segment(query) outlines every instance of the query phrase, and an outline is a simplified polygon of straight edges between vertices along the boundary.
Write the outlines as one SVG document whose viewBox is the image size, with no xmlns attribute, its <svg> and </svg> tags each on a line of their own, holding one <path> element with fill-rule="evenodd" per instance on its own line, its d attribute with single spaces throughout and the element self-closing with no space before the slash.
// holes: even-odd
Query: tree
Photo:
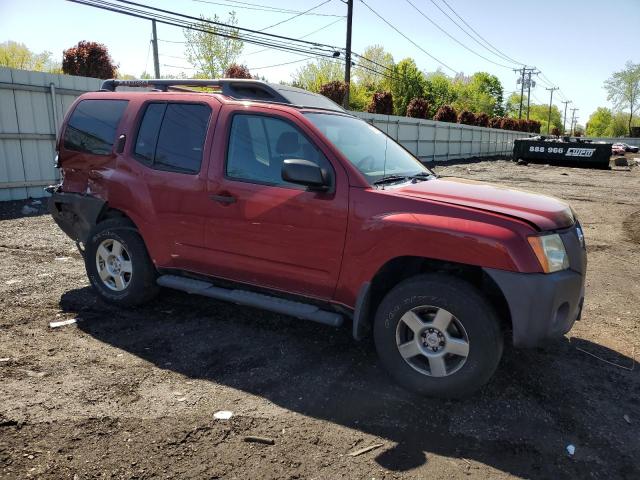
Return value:
<svg viewBox="0 0 640 480">
<path fill-rule="evenodd" d="M 321 86 L 319 93 L 324 96 L 330 99 L 341 106 L 345 98 L 347 87 L 345 82 L 336 80 L 328 83 Z"/>
<path fill-rule="evenodd" d="M 369 105 L 367 109 L 368 113 L 373 113 L 391 115 L 393 112 L 393 97 L 391 92 L 376 92 L 372 97 Z"/>
<path fill-rule="evenodd" d="M 462 75 L 458 75 L 453 81 L 451 86 L 455 99 L 452 104 L 460 110 L 468 110 L 475 113 L 484 113 L 498 116 L 503 114 L 504 110 L 502 105 L 503 101 L 503 88 L 498 78 L 485 72 L 478 72 L 469 77 Z"/>
<path fill-rule="evenodd" d="M 407 107 L 406 116 L 416 118 L 426 119 L 430 117 L 429 116 L 430 107 L 426 99 L 421 97 L 417 97 L 412 99 L 409 103 Z"/>
<path fill-rule="evenodd" d="M 414 60 L 410 58 L 405 58 L 398 63 L 394 69 L 394 79 L 392 83 L 391 91 L 393 95 L 394 107 L 394 113 L 397 115 L 405 115 L 407 106 L 413 98 L 423 96 L 426 84 L 424 74 L 418 69 Z"/>
<path fill-rule="evenodd" d="M 456 110 L 452 106 L 448 105 L 444 105 L 439 107 L 436 113 L 433 118 L 436 122 L 437 121 L 452 123 L 456 123 L 458 116 Z"/>
<path fill-rule="evenodd" d="M 17 69 L 36 71 L 50 72 L 59 68 L 51 60 L 51 52 L 45 51 L 38 53 L 33 52 L 24 44 L 9 40 L 0 44 L 0 66 Z"/>
<path fill-rule="evenodd" d="M 209 78 L 220 78 L 229 67 L 236 62 L 242 51 L 244 44 L 239 38 L 239 31 L 236 27 L 237 23 L 236 13 L 231 11 L 226 23 L 234 27 L 230 28 L 213 25 L 209 22 L 220 22 L 219 17 L 215 14 L 212 20 L 201 15 L 201 21 L 193 24 L 198 30 L 183 29 L 183 33 L 186 41 L 186 49 L 185 53 L 188 60 L 199 72 L 203 76 Z M 223 34 L 227 36 L 218 35 Z"/>
<path fill-rule="evenodd" d="M 251 79 L 253 78 L 248 69 L 245 65 L 240 65 L 233 63 L 225 70 L 224 75 L 225 78 L 247 79 Z"/>
<path fill-rule="evenodd" d="M 475 126 L 485 127 L 489 127 L 489 116 L 485 113 L 481 113 L 476 116 Z"/>
<path fill-rule="evenodd" d="M 586 135 L 589 136 L 602 137 L 610 135 L 613 119 L 613 114 L 610 109 L 603 107 L 598 107 L 590 116 L 586 126 Z"/>
<path fill-rule="evenodd" d="M 320 89 L 323 85 L 332 81 L 336 81 L 343 80 L 344 76 L 343 68 L 341 64 L 333 60 L 326 58 L 321 58 L 313 62 L 308 63 L 297 70 L 293 77 L 293 86 L 294 86 L 317 93 L 319 93 Z"/>
<path fill-rule="evenodd" d="M 458 119 L 458 123 L 462 124 L 471 125 L 475 125 L 476 120 L 476 116 L 473 112 L 466 110 L 464 110 L 459 114 Z"/>
<path fill-rule="evenodd" d="M 379 90 L 388 90 L 391 86 L 389 77 L 393 74 L 394 61 L 393 56 L 389 53 L 385 51 L 381 45 L 373 45 L 365 48 L 364 52 L 353 71 L 354 76 L 358 84 L 374 91 Z"/>
<path fill-rule="evenodd" d="M 615 108 L 621 110 L 629 108 L 630 113 L 628 123 L 628 131 L 630 135 L 631 130 L 633 115 L 640 105 L 640 64 L 635 64 L 628 60 L 623 70 L 613 73 L 611 77 L 605 81 L 605 88 L 608 94 L 607 99 L 613 102 Z"/>
<path fill-rule="evenodd" d="M 436 71 L 426 75 L 425 80 L 424 95 L 431 107 L 430 116 L 434 115 L 439 108 L 444 105 L 448 105 L 454 102 L 456 98 L 456 95 L 452 88 L 452 81 L 447 75 L 440 71 Z"/>
<path fill-rule="evenodd" d="M 80 41 L 77 45 L 68 49 L 63 51 L 62 71 L 66 74 L 104 79 L 115 78 L 117 75 L 117 67 L 110 56 L 106 46 L 96 42 L 84 41 Z"/>
</svg>

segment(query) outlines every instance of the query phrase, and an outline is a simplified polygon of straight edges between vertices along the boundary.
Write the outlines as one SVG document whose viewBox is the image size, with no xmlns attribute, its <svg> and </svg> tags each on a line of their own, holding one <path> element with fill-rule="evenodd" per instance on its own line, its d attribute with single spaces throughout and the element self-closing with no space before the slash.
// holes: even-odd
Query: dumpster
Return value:
<svg viewBox="0 0 640 480">
<path fill-rule="evenodd" d="M 513 160 L 522 159 L 532 162 L 547 163 L 553 165 L 578 167 L 608 169 L 612 150 L 612 143 L 593 143 L 586 141 L 575 141 L 552 139 L 545 139 L 542 137 L 528 139 L 514 139 Z"/>
</svg>

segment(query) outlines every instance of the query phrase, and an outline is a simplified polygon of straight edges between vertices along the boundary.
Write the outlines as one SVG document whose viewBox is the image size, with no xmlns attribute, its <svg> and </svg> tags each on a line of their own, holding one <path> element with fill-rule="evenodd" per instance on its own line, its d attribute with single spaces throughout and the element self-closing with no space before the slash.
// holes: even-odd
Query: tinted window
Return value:
<svg viewBox="0 0 640 480">
<path fill-rule="evenodd" d="M 331 171 L 329 163 L 324 156 L 296 127 L 285 121 L 272 117 L 242 114 L 234 116 L 230 134 L 226 170 L 227 176 L 235 178 L 255 181 L 259 183 L 293 185 L 281 179 L 282 166 L 285 159 L 303 159 L 315 162 L 321 167 Z"/>
<path fill-rule="evenodd" d="M 65 129 L 64 140 L 64 148 L 99 155 L 106 155 L 111 153 L 115 139 L 117 127 L 129 101 L 123 100 L 83 100 L 77 105 L 70 118 Z"/>
<path fill-rule="evenodd" d="M 152 164 L 154 159 L 156 146 L 162 121 L 166 108 L 166 104 L 149 104 L 146 109 L 138 134 L 134 151 L 136 156 L 148 164 Z"/>
<path fill-rule="evenodd" d="M 173 103 L 166 104 L 154 103 L 148 105 L 141 123 L 134 151 L 137 157 L 154 168 L 185 173 L 197 173 L 200 169 L 207 128 L 211 111 L 208 106 L 199 104 Z"/>
</svg>

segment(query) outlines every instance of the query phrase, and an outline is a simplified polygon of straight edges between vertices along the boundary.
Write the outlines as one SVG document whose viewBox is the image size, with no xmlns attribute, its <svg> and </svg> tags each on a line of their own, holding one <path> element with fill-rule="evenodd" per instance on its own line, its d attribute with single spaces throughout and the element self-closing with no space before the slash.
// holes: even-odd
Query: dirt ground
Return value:
<svg viewBox="0 0 640 480">
<path fill-rule="evenodd" d="M 572 203 L 584 227 L 590 256 L 584 315 L 567 338 L 530 351 L 507 348 L 495 378 L 474 397 L 456 402 L 419 398 L 395 386 L 378 364 L 371 342 L 354 343 L 347 327 L 341 330 L 177 292 L 166 292 L 151 306 L 127 312 L 101 303 L 88 285 L 80 255 L 39 205 L 39 213 L 23 216 L 21 202 L 0 204 L 0 478 L 86 479 L 101 478 L 318 478 L 568 478 L 640 478 L 640 367 L 634 361 L 640 354 L 640 168 L 604 171 L 485 161 L 435 167 L 439 174 L 487 181 L 554 195 Z M 272 437 L 274 445 L 245 442 L 247 435 Z M 51 330 L 49 321 L 77 319 L 77 324 Z M 234 412 L 230 420 L 217 420 L 213 414 L 223 409 Z M 377 448 L 354 457 L 347 453 L 376 444 Z M 574 444 L 576 453 L 571 457 L 565 448 Z"/>
</svg>

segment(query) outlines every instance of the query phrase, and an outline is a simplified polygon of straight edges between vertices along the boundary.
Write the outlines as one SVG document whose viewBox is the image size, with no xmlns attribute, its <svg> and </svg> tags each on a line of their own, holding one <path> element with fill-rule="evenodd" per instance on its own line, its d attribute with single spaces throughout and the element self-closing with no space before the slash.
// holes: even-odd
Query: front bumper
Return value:
<svg viewBox="0 0 640 480">
<path fill-rule="evenodd" d="M 501 290 L 508 304 L 512 322 L 514 347 L 531 347 L 539 345 L 545 340 L 560 337 L 569 331 L 576 320 L 580 319 L 584 298 L 584 288 L 587 265 L 586 251 L 575 226 L 558 232 L 562 239 L 569 258 L 570 269 L 549 274 L 539 273 L 522 273 L 491 269 L 484 269 Z"/>
<path fill-rule="evenodd" d="M 507 301 L 510 311 L 513 329 L 513 342 L 515 347 L 533 347 L 541 344 L 543 340 L 561 337 L 571 329 L 575 321 L 580 318 L 584 297 L 584 276 L 578 272 L 567 270 L 550 274 L 534 273 L 521 273 L 490 269 L 484 269 L 502 291 Z"/>
</svg>

